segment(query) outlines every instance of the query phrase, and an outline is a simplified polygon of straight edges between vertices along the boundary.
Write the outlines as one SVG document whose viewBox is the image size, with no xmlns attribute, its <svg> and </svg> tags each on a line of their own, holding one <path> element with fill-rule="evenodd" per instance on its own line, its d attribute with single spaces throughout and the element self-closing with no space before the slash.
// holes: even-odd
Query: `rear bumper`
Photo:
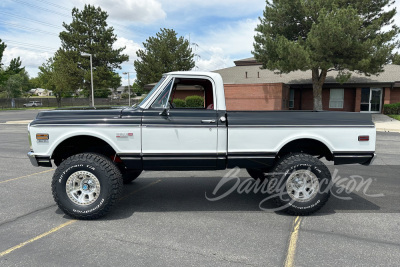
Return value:
<svg viewBox="0 0 400 267">
<path fill-rule="evenodd" d="M 333 156 L 335 165 L 354 164 L 371 165 L 374 160 L 375 160 L 376 156 L 377 155 L 373 152 L 369 152 L 365 153 L 335 153 Z"/>
<path fill-rule="evenodd" d="M 27 155 L 30 160 L 31 164 L 36 167 L 40 167 L 38 166 L 45 167 L 52 167 L 51 159 L 50 156 L 39 156 L 35 155 L 31 150 Z"/>
</svg>

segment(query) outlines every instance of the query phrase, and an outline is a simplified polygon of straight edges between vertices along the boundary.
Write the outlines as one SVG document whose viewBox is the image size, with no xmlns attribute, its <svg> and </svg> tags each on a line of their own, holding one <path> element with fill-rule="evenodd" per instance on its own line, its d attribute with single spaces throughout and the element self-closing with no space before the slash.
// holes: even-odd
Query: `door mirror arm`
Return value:
<svg viewBox="0 0 400 267">
<path fill-rule="evenodd" d="M 164 108 L 162 112 L 159 113 L 160 116 L 169 116 L 169 109 L 165 108 Z"/>
</svg>

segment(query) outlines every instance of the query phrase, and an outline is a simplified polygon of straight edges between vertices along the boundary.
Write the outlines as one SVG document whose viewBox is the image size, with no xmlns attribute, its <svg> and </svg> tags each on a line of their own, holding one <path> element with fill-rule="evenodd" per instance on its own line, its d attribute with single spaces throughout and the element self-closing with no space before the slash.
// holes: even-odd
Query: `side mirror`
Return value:
<svg viewBox="0 0 400 267">
<path fill-rule="evenodd" d="M 169 116 L 169 109 L 165 108 L 164 109 L 163 111 L 158 114 L 161 116 Z"/>
</svg>

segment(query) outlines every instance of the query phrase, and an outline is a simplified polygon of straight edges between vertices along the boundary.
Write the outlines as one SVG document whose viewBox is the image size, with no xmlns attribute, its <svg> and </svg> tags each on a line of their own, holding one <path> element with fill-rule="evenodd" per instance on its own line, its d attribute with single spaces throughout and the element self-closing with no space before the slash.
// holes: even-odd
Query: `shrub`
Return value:
<svg viewBox="0 0 400 267">
<path fill-rule="evenodd" d="M 186 107 L 189 108 L 203 108 L 204 106 L 204 98 L 200 96 L 194 95 L 195 96 L 190 96 L 186 97 L 185 101 L 186 103 Z"/>
<path fill-rule="evenodd" d="M 174 99 L 173 102 L 174 107 L 178 108 L 182 108 L 186 107 L 186 105 L 185 100 L 179 99 Z"/>
<path fill-rule="evenodd" d="M 399 103 L 389 104 L 385 104 L 384 107 L 384 114 L 393 114 L 395 115 L 400 114 L 400 101 Z"/>
</svg>

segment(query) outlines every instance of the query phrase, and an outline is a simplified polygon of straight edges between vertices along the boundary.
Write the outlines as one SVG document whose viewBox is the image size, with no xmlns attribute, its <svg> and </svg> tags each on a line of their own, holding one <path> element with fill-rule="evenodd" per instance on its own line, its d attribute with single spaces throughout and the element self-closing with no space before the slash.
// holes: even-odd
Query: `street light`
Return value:
<svg viewBox="0 0 400 267">
<path fill-rule="evenodd" d="M 90 61 L 91 75 L 91 83 L 92 99 L 92 106 L 94 109 L 94 95 L 93 78 L 92 61 L 92 54 L 86 53 L 81 53 L 81 56 L 86 57 L 90 57 Z"/>
<path fill-rule="evenodd" d="M 128 103 L 130 107 L 131 105 L 131 95 L 130 82 L 130 78 L 129 74 L 133 72 L 123 72 L 124 75 L 128 75 L 128 89 L 129 101 Z"/>
</svg>

